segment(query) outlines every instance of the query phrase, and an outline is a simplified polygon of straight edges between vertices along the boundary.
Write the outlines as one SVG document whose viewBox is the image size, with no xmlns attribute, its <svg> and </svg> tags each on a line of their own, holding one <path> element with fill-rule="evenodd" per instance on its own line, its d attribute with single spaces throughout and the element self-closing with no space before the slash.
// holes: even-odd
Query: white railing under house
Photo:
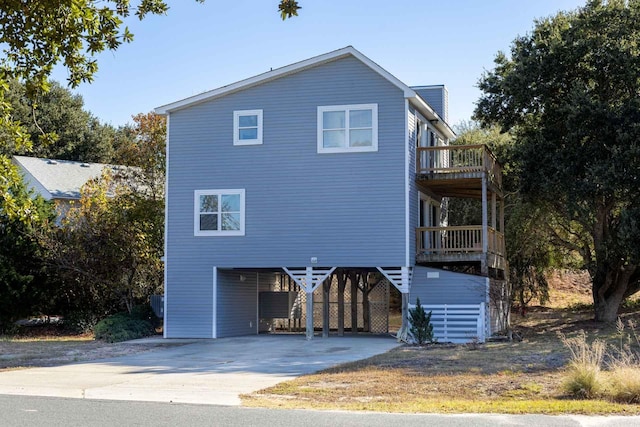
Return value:
<svg viewBox="0 0 640 427">
<path fill-rule="evenodd" d="M 484 343 L 487 337 L 487 318 L 486 303 L 475 304 L 455 305 L 451 304 L 435 305 L 421 304 L 427 313 L 431 312 L 431 323 L 433 326 L 433 333 L 438 342 L 464 343 L 473 342 L 477 342 Z M 409 309 L 414 309 L 416 304 L 409 304 Z"/>
</svg>

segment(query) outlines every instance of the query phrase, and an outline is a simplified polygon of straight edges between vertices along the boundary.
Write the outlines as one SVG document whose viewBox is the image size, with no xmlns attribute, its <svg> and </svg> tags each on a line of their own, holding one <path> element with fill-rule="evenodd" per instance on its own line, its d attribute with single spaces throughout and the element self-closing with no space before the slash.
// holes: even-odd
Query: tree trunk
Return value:
<svg viewBox="0 0 640 427">
<path fill-rule="evenodd" d="M 596 321 L 603 322 L 616 322 L 620 307 L 626 296 L 630 295 L 630 288 L 637 287 L 638 283 L 629 283 L 636 269 L 635 267 L 613 266 L 598 262 L 596 272 L 593 278 L 592 289 L 594 304 L 594 317 Z"/>
<path fill-rule="evenodd" d="M 370 308 L 369 295 L 370 289 L 369 291 L 368 285 L 365 284 L 364 289 L 362 289 L 363 301 L 362 303 L 363 307 L 363 332 L 370 332 Z"/>
<path fill-rule="evenodd" d="M 351 286 L 351 331 L 354 335 L 358 333 L 358 324 L 357 305 L 358 283 L 357 285 L 358 278 L 356 273 L 352 272 L 349 274 L 349 278 Z"/>
<path fill-rule="evenodd" d="M 330 291 L 332 283 L 333 276 L 331 274 L 324 282 L 322 286 L 323 288 L 323 331 L 322 335 L 324 339 L 329 337 L 330 321 Z"/>
<path fill-rule="evenodd" d="M 611 236 L 610 220 L 611 206 L 605 201 L 596 209 L 596 219 L 592 234 L 595 256 L 595 261 L 592 265 L 591 273 L 592 279 L 592 291 L 594 303 L 594 317 L 597 322 L 616 322 L 620 306 L 625 298 L 638 291 L 639 287 L 638 273 L 639 267 L 635 265 L 630 265 L 612 253 L 607 243 L 615 237 Z"/>
</svg>

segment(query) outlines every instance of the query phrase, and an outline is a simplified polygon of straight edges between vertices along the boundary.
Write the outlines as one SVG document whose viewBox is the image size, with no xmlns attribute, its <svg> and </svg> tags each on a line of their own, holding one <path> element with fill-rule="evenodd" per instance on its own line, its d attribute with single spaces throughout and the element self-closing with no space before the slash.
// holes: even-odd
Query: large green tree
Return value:
<svg viewBox="0 0 640 427">
<path fill-rule="evenodd" d="M 580 255 L 592 278 L 595 320 L 614 321 L 622 301 L 640 290 L 640 199 L 637 194 L 640 183 L 640 14 L 640 0 L 591 0 L 582 8 L 537 21 L 532 32 L 514 40 L 509 56 L 499 52 L 495 60 L 495 68 L 480 79 L 479 87 L 483 92 L 474 115 L 485 124 L 497 123 L 516 134 L 514 159 L 518 169 L 521 193 L 527 200 L 554 211 L 555 240 Z"/>
<path fill-rule="evenodd" d="M 45 312 L 54 302 L 54 294 L 51 287 L 52 283 L 45 269 L 45 250 L 36 239 L 34 231 L 43 232 L 53 222 L 54 214 L 53 206 L 49 203 L 29 192 L 21 181 L 17 180 L 12 182 L 8 190 L 13 198 L 0 199 L 0 333 L 6 329 L 10 329 L 12 322 L 24 316 Z M 29 199 L 33 201 L 33 212 L 25 219 L 10 217 L 6 214 L 7 202 L 21 204 L 24 199 Z"/>
<path fill-rule="evenodd" d="M 68 72 L 68 83 L 73 88 L 84 82 L 91 82 L 98 69 L 96 55 L 106 50 L 117 50 L 122 44 L 133 41 L 133 35 L 124 24 L 124 19 L 132 14 L 142 19 L 151 14 L 164 14 L 170 9 L 166 0 L 66 0 L 57 1 L 45 0 L 4 0 L 0 9 L 0 49 L 2 53 L 0 60 L 0 132 L 13 134 L 12 140 L 18 150 L 27 149 L 35 142 L 30 140 L 28 131 L 12 114 L 11 106 L 4 97 L 9 90 L 9 82 L 16 79 L 25 83 L 27 96 L 31 99 L 50 89 L 49 77 L 55 65 L 62 65 Z M 283 19 L 297 15 L 300 6 L 296 0 L 280 0 L 278 9 Z M 6 155 L 0 155 L 0 176 L 15 176 L 15 169 Z M 24 205 L 14 212 L 10 212 L 11 217 L 21 217 L 31 210 L 31 203 L 26 200 Z M 0 179 L 0 199 L 11 196 L 8 190 L 9 182 Z M 55 142 L 56 135 L 44 133 L 39 142 Z"/>
<path fill-rule="evenodd" d="M 89 313 L 98 317 L 125 308 L 130 311 L 135 304 L 147 302 L 151 293 L 162 293 L 163 273 L 162 257 L 164 246 L 164 221 L 165 143 L 166 133 L 165 118 L 154 113 L 134 115 L 134 125 L 120 129 L 116 158 L 119 164 L 129 165 L 111 170 L 100 179 L 83 186 L 81 202 L 69 211 L 60 228 L 42 238 L 48 247 L 49 261 L 62 279 L 61 293 L 64 297 L 63 314 L 74 313 Z"/>
<path fill-rule="evenodd" d="M 47 158 L 93 162 L 110 162 L 113 156 L 113 140 L 115 136 L 115 128 L 101 124 L 99 120 L 84 108 L 84 101 L 80 95 L 76 95 L 56 82 L 52 82 L 49 92 L 39 92 L 30 98 L 27 95 L 24 84 L 14 80 L 9 83 L 9 91 L 5 94 L 6 101 L 10 103 L 12 110 L 12 117 L 19 122 L 28 133 L 30 140 L 36 142 L 30 150 L 24 147 L 16 150 L 13 134 L 0 131 L 0 148 L 4 154 L 24 154 Z M 41 140 L 43 135 L 55 135 L 55 138 Z"/>
<path fill-rule="evenodd" d="M 101 179 L 85 184 L 79 205 L 69 211 L 62 225 L 48 240 L 52 264 L 64 280 L 65 286 L 61 290 L 68 298 L 67 310 L 91 312 L 99 316 L 126 309 L 130 312 L 135 304 L 147 303 L 151 294 L 161 292 L 163 276 L 161 257 L 163 252 L 163 225 L 164 221 L 162 201 L 153 200 L 137 190 L 139 186 L 130 182 L 128 178 L 118 180 L 118 171 L 106 173 Z"/>
</svg>

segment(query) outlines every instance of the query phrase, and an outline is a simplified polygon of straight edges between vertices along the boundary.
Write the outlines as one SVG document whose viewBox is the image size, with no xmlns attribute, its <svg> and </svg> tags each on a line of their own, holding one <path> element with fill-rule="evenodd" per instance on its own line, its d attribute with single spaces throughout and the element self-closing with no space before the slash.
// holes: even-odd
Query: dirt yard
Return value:
<svg viewBox="0 0 640 427">
<path fill-rule="evenodd" d="M 558 332 L 570 336 L 584 329 L 590 336 L 606 339 L 613 343 L 618 339 L 615 326 L 594 323 L 590 310 L 557 309 L 534 307 L 525 318 L 514 316 L 515 329 L 523 340 L 516 342 L 494 342 L 462 345 L 438 344 L 421 347 L 404 346 L 382 355 L 293 380 L 243 397 L 245 405 L 262 407 L 389 411 L 396 412 L 471 412 L 538 413 L 627 414 L 640 414 L 640 405 L 621 405 L 599 400 L 573 400 L 564 396 L 561 387 L 564 371 L 569 355 L 558 337 Z M 626 311 L 622 318 L 640 321 L 640 309 Z"/>
<path fill-rule="evenodd" d="M 68 335 L 59 328 L 52 326 L 36 326 L 24 328 L 20 335 L 10 337 L 6 336 L 0 336 L 0 370 L 15 369 L 34 367 L 55 366 L 70 363 L 81 362 L 127 355 L 148 351 L 161 347 L 180 345 L 173 343 L 169 344 L 161 342 L 145 343 L 126 342 L 113 344 L 94 340 L 92 335 L 88 334 L 82 335 Z"/>
</svg>

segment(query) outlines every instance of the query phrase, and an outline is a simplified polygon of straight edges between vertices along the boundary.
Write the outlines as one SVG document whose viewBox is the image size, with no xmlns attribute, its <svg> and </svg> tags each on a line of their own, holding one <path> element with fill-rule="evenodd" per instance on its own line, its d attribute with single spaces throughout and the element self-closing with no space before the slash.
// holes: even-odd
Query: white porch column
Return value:
<svg viewBox="0 0 640 427">
<path fill-rule="evenodd" d="M 412 277 L 412 267 L 404 267 L 389 269 L 380 267 L 376 267 L 390 282 L 393 285 L 401 292 L 402 300 L 402 324 L 397 336 L 398 340 L 407 342 L 409 337 L 408 312 L 410 286 Z"/>
<path fill-rule="evenodd" d="M 313 293 L 324 280 L 332 274 L 336 267 L 328 268 L 316 268 L 314 272 L 314 267 L 307 267 L 303 270 L 291 270 L 283 266 L 283 271 L 291 277 L 301 289 L 305 290 L 306 298 L 306 338 L 309 340 L 313 338 Z"/>
<path fill-rule="evenodd" d="M 309 340 L 313 339 L 314 331 L 313 306 L 313 267 L 306 267 L 306 273 L 305 277 L 306 287 L 305 291 L 306 293 L 306 339 Z"/>
<path fill-rule="evenodd" d="M 486 257 L 488 253 L 488 216 L 487 183 L 487 177 L 485 173 L 482 176 L 482 237 L 483 259 L 481 262 L 481 270 L 483 275 L 488 275 L 488 268 L 487 261 Z"/>
</svg>

